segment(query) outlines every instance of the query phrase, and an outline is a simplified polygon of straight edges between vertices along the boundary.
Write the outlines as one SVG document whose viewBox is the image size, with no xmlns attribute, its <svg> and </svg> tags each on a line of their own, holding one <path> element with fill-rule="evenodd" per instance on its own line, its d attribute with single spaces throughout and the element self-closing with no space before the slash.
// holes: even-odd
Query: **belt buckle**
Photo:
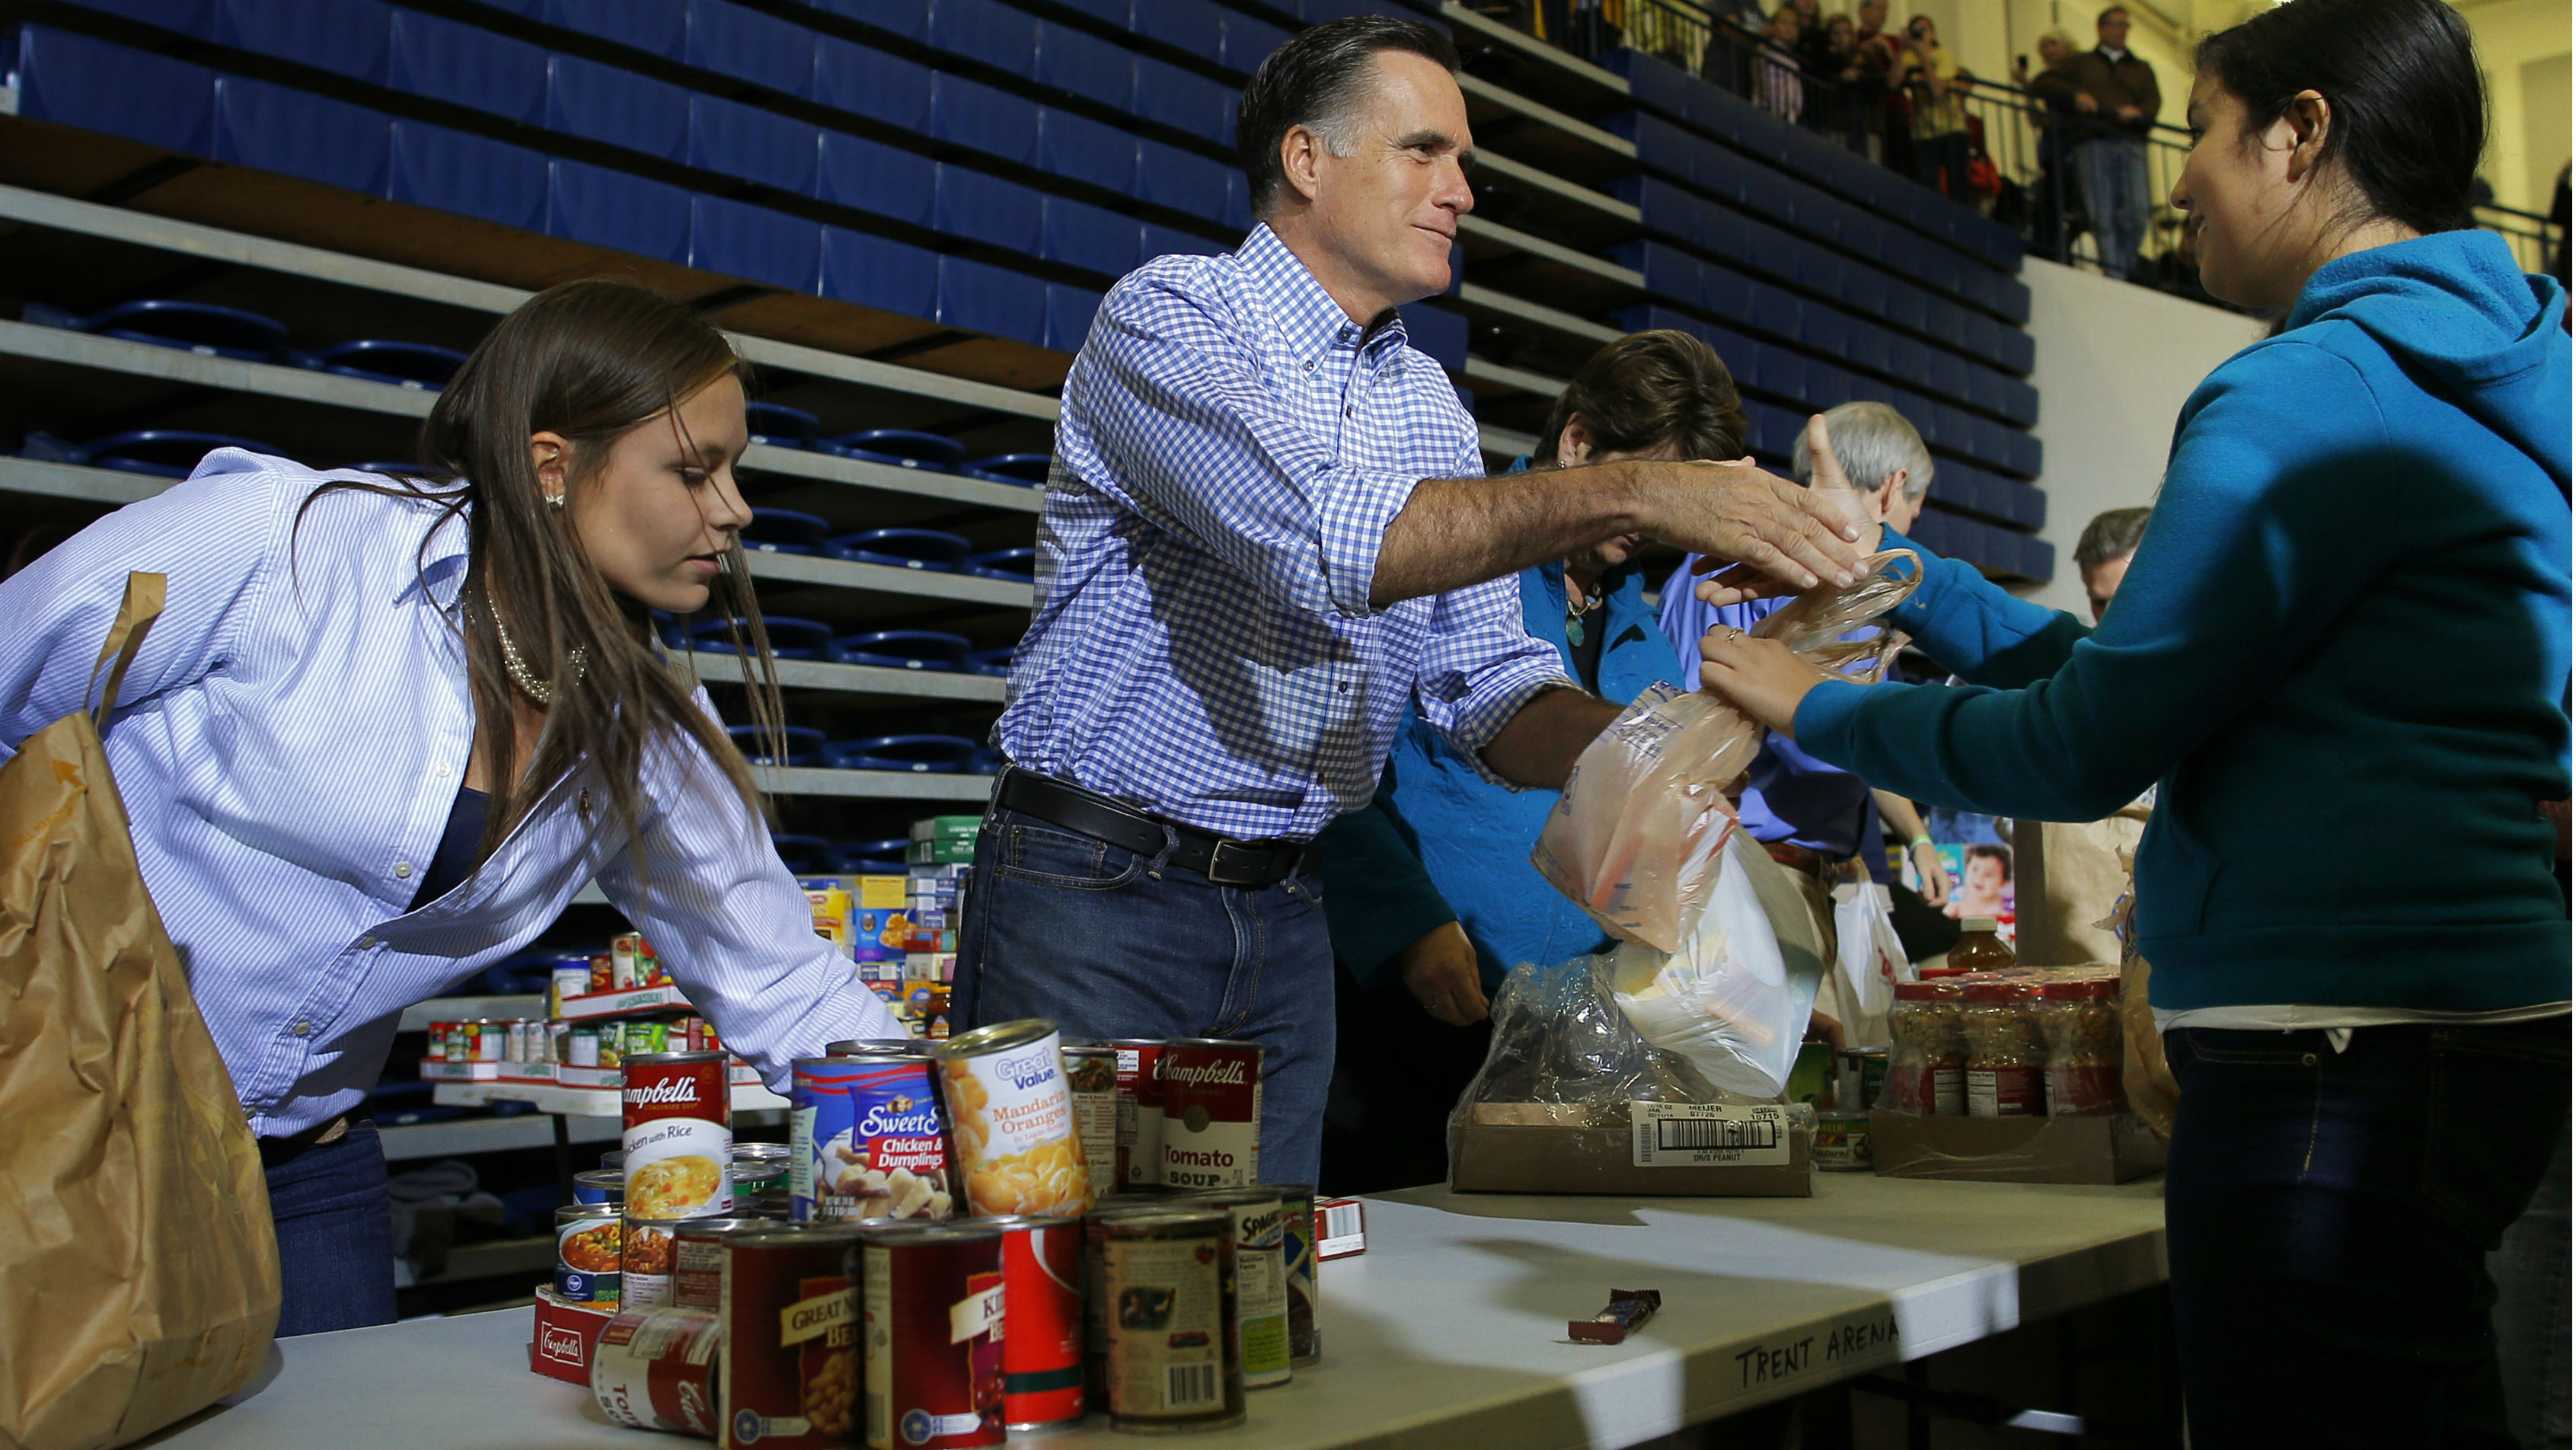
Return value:
<svg viewBox="0 0 2576 1450">
<path fill-rule="evenodd" d="M 1220 838 L 1215 843 L 1210 853 L 1206 875 L 1212 883 L 1224 886 L 1255 887 L 1268 884 L 1266 872 L 1267 853 L 1242 843 Z M 1239 875 L 1227 865 L 1229 853 L 1260 863 L 1252 868 L 1256 874 Z"/>
</svg>

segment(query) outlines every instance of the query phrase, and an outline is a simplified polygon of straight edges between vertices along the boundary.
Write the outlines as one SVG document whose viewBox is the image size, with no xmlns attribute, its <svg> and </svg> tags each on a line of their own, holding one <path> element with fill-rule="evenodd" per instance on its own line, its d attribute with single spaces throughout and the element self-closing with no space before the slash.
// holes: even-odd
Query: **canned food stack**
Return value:
<svg viewBox="0 0 2576 1450">
<path fill-rule="evenodd" d="M 2014 968 L 1989 972 L 1925 973 L 1925 980 L 1897 985 L 1889 1020 L 1892 1042 L 1885 1088 L 1872 1107 L 1915 1116 L 2096 1116 L 2116 1113 L 2124 1107 L 2119 1075 L 2124 1053 L 2117 967 L 2095 966 L 2052 969 Z"/>
<path fill-rule="evenodd" d="M 852 958 L 854 974 L 879 995 L 919 1039 L 942 1040 L 948 1035 L 949 997 L 956 970 L 957 939 L 981 815 L 940 816 L 913 823 L 905 872 L 802 877 L 818 933 Z"/>
</svg>

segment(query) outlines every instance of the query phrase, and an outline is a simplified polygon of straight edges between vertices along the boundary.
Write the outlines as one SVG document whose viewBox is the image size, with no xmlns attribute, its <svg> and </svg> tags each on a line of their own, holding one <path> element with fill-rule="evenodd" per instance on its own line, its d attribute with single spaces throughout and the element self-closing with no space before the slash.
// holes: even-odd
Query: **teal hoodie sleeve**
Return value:
<svg viewBox="0 0 2576 1450">
<path fill-rule="evenodd" d="M 2365 584 L 2393 558 L 2408 526 L 2401 479 L 2389 479 L 2389 440 L 2373 394 L 2351 362 L 2308 343 L 2285 339 L 2253 347 L 2211 374 L 2185 407 L 2157 508 L 2113 608 L 2089 636 L 2069 618 L 2018 602 L 1949 564 L 1927 571 L 1927 596 L 1898 617 L 1933 657 L 1989 687 L 1950 688 L 1824 683 L 1810 691 L 1796 714 L 1794 738 L 1811 753 L 1886 788 L 1938 806 L 2062 822 L 2099 819 L 2133 799 L 2293 669 Z"/>
<path fill-rule="evenodd" d="M 1335 955 L 1365 987 L 1385 984 L 1396 955 L 1429 932 L 1458 919 L 1431 879 L 1383 783 L 1370 804 L 1335 819 L 1317 837 L 1322 849 L 1318 870 L 1323 883 L 1328 931 Z"/>
</svg>

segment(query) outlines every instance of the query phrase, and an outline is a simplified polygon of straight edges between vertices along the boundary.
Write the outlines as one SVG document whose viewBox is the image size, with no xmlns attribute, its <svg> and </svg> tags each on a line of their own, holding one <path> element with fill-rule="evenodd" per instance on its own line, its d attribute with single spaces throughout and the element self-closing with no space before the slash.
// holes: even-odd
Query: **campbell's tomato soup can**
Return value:
<svg viewBox="0 0 2576 1450">
<path fill-rule="evenodd" d="M 718 1432 L 721 1326 L 717 1314 L 705 1311 L 662 1307 L 623 1310 L 605 1326 L 592 1356 L 592 1391 L 602 1410 L 620 1425 L 713 1438 Z"/>
<path fill-rule="evenodd" d="M 1166 1045 L 1160 1062 L 1164 1093 L 1162 1184 L 1166 1188 L 1190 1190 L 1249 1186 L 1258 1181 L 1258 1144 L 1262 1096 L 1261 1073 L 1262 1049 L 1256 1043 L 1218 1039 L 1175 1039 Z"/>
<path fill-rule="evenodd" d="M 1099 1216 L 1090 1225 L 1105 1398 L 1116 1429 L 1162 1431 L 1223 1427 L 1244 1420 L 1246 1396 L 1240 1361 L 1227 1352 L 1234 1297 L 1233 1223 L 1225 1210 L 1208 1206 L 1175 1205 Z"/>
<path fill-rule="evenodd" d="M 622 1219 L 615 1205 L 575 1204 L 556 1209 L 557 1261 L 552 1285 L 558 1298 L 570 1303 L 617 1304 L 621 1299 Z"/>
<path fill-rule="evenodd" d="M 1165 1043 L 1158 1039 L 1113 1039 L 1102 1044 L 1115 1051 L 1117 1105 L 1115 1155 L 1120 1191 L 1151 1191 L 1161 1187 L 1161 1153 L 1164 1098 L 1158 1063 Z"/>
<path fill-rule="evenodd" d="M 863 1321 L 863 1443 L 871 1450 L 952 1450 L 1001 1444 L 1007 1438 L 1003 1367 L 1005 1299 L 1001 1230 L 976 1223 L 892 1225 L 864 1230 L 851 1258 L 857 1263 Z"/>
<path fill-rule="evenodd" d="M 1303 1368 L 1321 1360 L 1319 1278 L 1315 1239 L 1316 1218 L 1313 1187 L 1303 1184 L 1259 1184 L 1259 1189 L 1279 1195 L 1282 1206 L 1282 1250 L 1292 1366 Z"/>
<path fill-rule="evenodd" d="M 873 1051 L 796 1060 L 792 1067 L 790 1140 L 787 1160 L 790 1216 L 799 1221 L 852 1221 L 876 1218 L 947 1219 L 955 1210 L 948 1137 L 936 1065 L 925 1057 Z"/>
<path fill-rule="evenodd" d="M 1118 1099 L 1117 1049 L 1100 1044 L 1066 1044 L 1062 1049 L 1062 1061 L 1073 1106 L 1074 1120 L 1095 1202 L 1120 1190 L 1117 1157 Z"/>
<path fill-rule="evenodd" d="M 1005 1416 L 1009 1430 L 1022 1431 L 1078 1421 L 1086 1409 L 1084 1379 L 1083 1222 L 1071 1217 L 1015 1216 L 977 1221 L 1001 1231 L 1005 1293 L 1003 1345 Z"/>
<path fill-rule="evenodd" d="M 1043 1019 L 1026 1019 L 978 1028 L 944 1042 L 938 1050 L 951 1131 L 967 1199 L 975 1215 L 1082 1214 L 1092 1203 L 1090 1171 L 1081 1145 L 1055 1024 Z"/>
<path fill-rule="evenodd" d="M 728 1236 L 739 1231 L 764 1231 L 781 1227 L 776 1221 L 747 1215 L 701 1217 L 675 1221 L 668 1227 L 671 1244 L 667 1302 L 680 1307 L 710 1310 L 721 1309 L 725 1260 L 723 1244 Z"/>
<path fill-rule="evenodd" d="M 722 1318 L 725 1325 L 721 1444 L 731 1450 L 760 1446 L 783 1450 L 838 1450 L 852 1442 L 860 1399 L 860 1316 L 846 1261 L 857 1240 L 856 1228 L 802 1229 L 776 1223 L 763 1230 L 733 1232 L 723 1237 Z"/>
<path fill-rule="evenodd" d="M 625 1212 L 633 1219 L 668 1219 L 728 1213 L 733 1207 L 729 1173 L 733 1152 L 726 1060 L 722 1052 L 629 1054 L 623 1061 Z"/>
</svg>

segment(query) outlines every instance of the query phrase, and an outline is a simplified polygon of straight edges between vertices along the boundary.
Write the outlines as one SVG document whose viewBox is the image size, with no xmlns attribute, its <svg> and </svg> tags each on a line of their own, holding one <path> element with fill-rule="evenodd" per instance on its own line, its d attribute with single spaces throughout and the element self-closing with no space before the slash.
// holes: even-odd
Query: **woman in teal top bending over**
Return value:
<svg viewBox="0 0 2576 1450">
<path fill-rule="evenodd" d="M 2008 596 L 1962 565 L 1926 558 L 1926 584 L 1894 618 L 1968 687 L 1830 683 L 1767 642 L 1711 632 L 1702 679 L 1817 757 L 1934 805 L 2048 820 L 2094 820 L 2157 784 L 2159 805 L 2138 859 L 2139 941 L 2182 1096 L 2166 1187 L 2173 1297 L 2194 1446 L 2507 1445 L 2483 1256 L 2531 1198 L 2569 1108 L 2569 930 L 2542 804 L 2569 796 L 2570 368 L 2562 289 L 2519 271 L 2501 238 L 2472 228 L 2469 192 L 2485 131 L 2479 74 L 2464 24 L 2440 0 L 2295 0 L 2201 43 L 2189 117 L 2196 143 L 2171 197 L 2198 233 L 2204 283 L 2221 300 L 2286 313 L 2284 329 L 2217 368 L 2185 403 L 2156 512 L 2121 591 L 2096 630 Z"/>
</svg>

